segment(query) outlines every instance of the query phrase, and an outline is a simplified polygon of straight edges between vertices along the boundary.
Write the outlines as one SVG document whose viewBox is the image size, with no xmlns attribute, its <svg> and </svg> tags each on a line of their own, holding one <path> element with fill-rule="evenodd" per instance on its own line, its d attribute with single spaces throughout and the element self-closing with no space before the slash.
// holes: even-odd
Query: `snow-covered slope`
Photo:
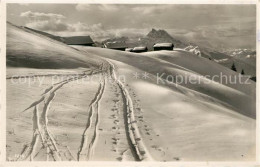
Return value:
<svg viewBox="0 0 260 167">
<path fill-rule="evenodd" d="M 84 50 L 90 54 L 94 54 L 115 60 L 113 61 L 117 68 L 118 75 L 126 76 L 126 82 L 133 92 L 133 97 L 138 101 L 137 108 L 141 108 L 141 112 L 137 112 L 142 134 L 150 152 L 151 152 L 155 159 L 161 160 L 161 158 L 177 160 L 197 160 L 203 157 L 204 160 L 227 160 L 236 159 L 245 160 L 244 153 L 247 152 L 247 157 L 254 155 L 254 130 L 255 122 L 253 118 L 255 117 L 255 82 L 248 85 L 237 84 L 233 85 L 220 84 L 218 80 L 210 84 L 192 84 L 190 83 L 177 85 L 165 82 L 157 85 L 157 73 L 161 74 L 172 75 L 191 76 L 197 80 L 199 76 L 204 75 L 214 76 L 221 72 L 226 75 L 239 75 L 231 71 L 212 61 L 205 59 L 184 51 L 169 51 L 151 52 L 139 54 L 121 52 L 96 48 L 76 47 Z M 234 146 L 238 142 L 244 143 L 243 149 L 241 146 Z M 149 78 L 145 79 L 143 75 L 145 72 L 149 73 Z M 135 78 L 136 71 L 140 75 L 138 79 Z M 239 122 L 243 124 L 239 126 Z M 250 136 L 249 139 L 246 135 Z"/>
<path fill-rule="evenodd" d="M 29 67 L 40 68 L 67 68 L 86 67 L 97 66 L 97 62 L 94 57 L 90 56 L 86 56 L 62 43 L 40 34 L 30 30 L 17 27 L 7 22 L 7 66 Z"/>
<path fill-rule="evenodd" d="M 212 83 L 213 77 L 221 73 L 227 76 L 238 76 L 240 75 L 214 62 L 183 50 L 147 52 L 140 54 L 113 50 L 102 48 L 75 46 L 75 49 L 53 40 L 13 26 L 8 24 L 7 71 L 7 160 L 12 161 L 22 160 L 41 161 L 77 160 L 136 161 L 149 161 L 153 160 L 164 161 L 255 161 L 255 83 L 250 81 L 248 85 L 240 84 L 223 83 L 216 77 Z M 30 86 L 26 82 L 19 83 L 18 78 L 25 75 L 40 78 Z M 192 82 L 177 83 L 167 76 L 178 76 L 192 78 Z M 65 80 L 53 80 L 52 76 L 57 74 L 70 77 Z M 37 65 L 27 63 L 28 59 Z M 54 66 L 59 69 L 49 69 Z M 14 42 L 18 47 L 12 46 Z M 16 78 L 11 77 L 16 74 Z"/>
<path fill-rule="evenodd" d="M 209 161 L 238 160 L 245 161 L 254 159 L 255 152 L 255 120 L 243 115 L 239 114 L 237 109 L 232 108 L 229 102 L 224 100 L 222 101 L 209 95 L 211 93 L 202 93 L 183 86 L 176 86 L 171 84 L 161 85 L 156 84 L 158 79 L 149 73 L 149 79 L 144 79 L 142 75 L 146 72 L 142 70 L 138 70 L 133 66 L 127 65 L 129 64 L 113 61 L 117 68 L 118 75 L 126 76 L 126 82 L 135 102 L 136 119 L 138 123 L 142 138 L 154 160 L 165 161 L 195 161 L 204 160 Z M 228 89 L 224 90 L 219 87 L 217 89 L 231 93 L 234 96 L 239 96 L 239 98 L 243 98 L 240 93 L 236 94 Z M 133 76 L 137 72 L 141 75 L 137 80 Z"/>
<path fill-rule="evenodd" d="M 217 83 L 222 81 L 218 76 L 223 75 L 231 78 L 231 82 L 237 75 L 237 82 L 239 80 L 238 74 L 207 59 L 201 58 L 188 52 L 182 51 L 169 51 L 149 52 L 141 54 L 130 53 L 124 52 L 120 52 L 98 48 L 94 48 L 80 47 L 80 46 L 76 48 L 80 48 L 90 53 L 119 61 L 128 64 L 159 77 L 161 76 L 164 80 L 169 76 L 181 76 L 184 78 L 191 77 L 195 79 L 197 84 L 185 83 L 179 84 L 195 91 L 206 94 L 228 103 L 232 101 L 237 110 L 242 110 L 241 112 L 252 117 L 255 117 L 255 84 L 253 81 L 249 81 L 248 80 L 249 84 L 231 83 L 227 82 Z M 207 84 L 208 80 L 214 77 L 214 82 Z M 242 101 L 249 104 L 247 105 L 241 104 Z M 246 79 L 241 76 L 243 81 L 248 79 Z M 203 78 L 202 76 L 207 76 L 207 78 Z"/>
</svg>

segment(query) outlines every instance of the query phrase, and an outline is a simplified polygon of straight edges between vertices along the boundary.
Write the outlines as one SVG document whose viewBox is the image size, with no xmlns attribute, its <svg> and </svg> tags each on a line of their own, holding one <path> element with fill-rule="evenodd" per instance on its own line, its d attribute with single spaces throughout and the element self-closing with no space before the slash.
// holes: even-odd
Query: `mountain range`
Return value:
<svg viewBox="0 0 260 167">
<path fill-rule="evenodd" d="M 187 43 L 181 40 L 172 37 L 168 32 L 164 30 L 160 30 L 152 29 L 146 36 L 142 37 L 128 37 L 112 38 L 102 41 L 102 43 L 111 42 L 122 42 L 126 43 L 128 47 L 145 46 L 147 46 L 148 50 L 151 51 L 153 50 L 153 45 L 156 43 L 164 42 L 168 42 L 173 43 L 175 48 L 187 48 L 185 47 L 190 46 L 196 47 L 198 48 L 202 57 L 209 59 L 218 63 L 230 69 L 234 62 L 237 68 L 237 72 L 241 72 L 243 68 L 243 71 L 244 69 L 246 75 L 255 76 L 256 76 L 256 65 L 255 67 L 256 60 L 254 55 L 256 55 L 256 52 L 247 50 L 248 51 L 243 54 L 236 54 L 236 56 L 231 56 L 233 55 L 228 52 L 220 52 L 214 49 L 212 49 L 206 46 L 197 45 L 193 43 Z M 248 58 L 248 55 L 252 55 L 252 57 Z"/>
<path fill-rule="evenodd" d="M 231 67 L 234 63 L 237 69 L 237 72 L 244 70 L 245 74 L 253 77 L 256 76 L 256 51 L 247 49 L 239 49 L 231 50 L 224 52 L 220 52 L 214 49 L 212 49 L 206 46 L 197 45 L 193 43 L 187 43 L 181 40 L 175 38 L 170 35 L 167 31 L 160 29 L 157 30 L 153 28 L 149 33 L 144 36 L 140 37 L 128 37 L 124 36 L 120 37 L 110 38 L 103 41 L 95 41 L 95 45 L 98 47 L 102 47 L 104 43 L 109 42 L 124 42 L 129 48 L 133 47 L 142 46 L 146 46 L 149 52 L 153 50 L 153 45 L 156 43 L 166 42 L 173 43 L 175 48 L 185 48 L 188 46 L 198 47 L 197 48 L 200 52 L 200 56 L 209 59 L 218 63 L 228 68 L 232 68 Z M 62 37 L 54 35 L 27 27 L 22 27 L 25 31 L 28 30 L 48 37 L 61 42 L 65 43 L 66 37 Z"/>
</svg>

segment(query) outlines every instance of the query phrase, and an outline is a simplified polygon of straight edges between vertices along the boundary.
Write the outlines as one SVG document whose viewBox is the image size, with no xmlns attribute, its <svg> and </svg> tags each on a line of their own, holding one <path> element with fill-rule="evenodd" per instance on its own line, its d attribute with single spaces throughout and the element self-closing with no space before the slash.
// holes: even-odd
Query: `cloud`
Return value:
<svg viewBox="0 0 260 167">
<path fill-rule="evenodd" d="M 72 31 L 80 31 L 78 32 L 83 31 L 102 31 L 103 29 L 103 25 L 101 23 L 90 25 L 80 22 L 73 24 L 69 24 L 68 27 L 69 25 L 69 30 Z"/>
<path fill-rule="evenodd" d="M 50 13 L 44 13 L 27 11 L 20 14 L 20 17 L 27 18 L 30 20 L 25 24 L 28 27 L 33 28 L 38 30 L 47 31 L 65 31 L 69 29 L 69 28 L 68 24 L 64 23 L 62 20 L 66 18 L 66 17 L 60 14 Z"/>
<path fill-rule="evenodd" d="M 27 23 L 26 26 L 34 29 L 49 32 L 62 32 L 67 31 L 68 33 L 68 34 L 72 32 L 96 32 L 96 34 L 97 34 L 101 32 L 100 36 L 101 35 L 105 34 L 104 33 L 103 25 L 100 23 L 91 25 L 80 22 L 74 23 L 75 24 L 70 24 L 66 23 L 59 19 L 58 20 L 52 19 L 48 19 L 50 20 L 40 20 L 32 22 Z"/>
<path fill-rule="evenodd" d="M 28 12 L 24 12 L 20 14 L 20 18 L 21 17 L 32 19 L 42 20 L 51 19 L 62 19 L 66 18 L 66 17 L 60 14 L 48 13 L 42 13 L 36 12 L 26 11 Z"/>
<path fill-rule="evenodd" d="M 170 8 L 169 5 L 154 5 L 152 6 L 138 6 L 131 9 L 135 12 L 136 12 L 144 14 L 160 14 L 164 12 L 166 12 L 164 11 Z"/>
<path fill-rule="evenodd" d="M 48 31 L 64 31 L 69 30 L 69 29 L 68 25 L 64 23 L 60 20 L 42 20 L 44 21 L 39 21 L 27 23 L 26 26 L 37 30 Z"/>
<path fill-rule="evenodd" d="M 76 10 L 79 11 L 90 11 L 94 10 L 93 11 L 97 10 L 104 11 L 117 11 L 118 9 L 117 5 L 107 4 L 77 4 L 76 6 Z"/>
<path fill-rule="evenodd" d="M 79 11 L 91 10 L 91 5 L 89 4 L 77 4 L 76 6 L 76 10 Z"/>
<path fill-rule="evenodd" d="M 97 31 L 103 31 L 103 25 L 100 23 L 91 25 L 80 22 L 74 23 L 75 24 L 71 24 L 64 22 L 67 20 L 64 20 L 66 17 L 60 14 L 50 13 L 43 13 L 27 11 L 20 14 L 20 17 L 27 18 L 29 19 L 25 25 L 28 27 L 33 28 L 39 30 L 50 32 L 60 32 L 64 31 L 73 32 L 81 32 L 88 31 L 86 32 Z"/>
<path fill-rule="evenodd" d="M 172 36 L 182 40 L 188 43 L 189 42 L 197 44 L 205 47 L 214 48 L 217 50 L 220 48 L 232 48 L 241 47 L 246 48 L 246 47 L 250 48 L 254 48 L 255 46 L 255 38 L 256 34 L 255 32 L 255 28 L 250 25 L 244 24 L 239 25 L 231 23 L 229 24 L 207 25 L 194 27 L 193 29 L 187 29 L 182 31 L 176 30 L 167 30 Z"/>
<path fill-rule="evenodd" d="M 110 30 L 102 29 L 98 31 L 93 30 L 96 28 L 99 29 L 100 27 L 99 23 L 97 27 L 97 25 L 88 26 L 90 27 L 86 29 L 80 29 L 83 31 L 73 31 L 71 30 L 70 32 L 66 31 L 56 32 L 50 32 L 56 35 L 63 36 L 73 36 L 90 35 L 94 40 L 98 41 L 102 41 L 109 38 L 122 37 L 124 36 L 129 37 L 138 37 L 143 36 L 149 32 L 151 30 L 149 29 L 142 29 L 128 28 L 116 29 Z"/>
</svg>

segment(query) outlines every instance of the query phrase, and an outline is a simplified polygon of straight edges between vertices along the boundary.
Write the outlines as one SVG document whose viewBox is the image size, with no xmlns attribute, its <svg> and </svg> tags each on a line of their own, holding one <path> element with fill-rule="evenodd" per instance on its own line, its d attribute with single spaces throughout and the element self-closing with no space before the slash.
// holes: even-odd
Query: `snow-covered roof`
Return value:
<svg viewBox="0 0 260 167">
<path fill-rule="evenodd" d="M 147 50 L 147 47 L 142 46 L 140 47 L 134 47 L 133 51 L 142 51 Z"/>
<path fill-rule="evenodd" d="M 119 48 L 127 48 L 127 47 L 126 43 L 122 42 L 107 42 L 105 45 L 106 48 L 116 49 Z"/>
<path fill-rule="evenodd" d="M 90 44 L 94 44 L 94 43 L 90 36 L 73 36 L 71 37 L 63 37 L 65 43 L 69 45 L 79 45 Z"/>
<path fill-rule="evenodd" d="M 134 48 L 126 48 L 125 51 L 131 52 L 133 49 Z"/>
<path fill-rule="evenodd" d="M 173 47 L 173 44 L 171 43 L 157 43 L 152 47 Z"/>
</svg>

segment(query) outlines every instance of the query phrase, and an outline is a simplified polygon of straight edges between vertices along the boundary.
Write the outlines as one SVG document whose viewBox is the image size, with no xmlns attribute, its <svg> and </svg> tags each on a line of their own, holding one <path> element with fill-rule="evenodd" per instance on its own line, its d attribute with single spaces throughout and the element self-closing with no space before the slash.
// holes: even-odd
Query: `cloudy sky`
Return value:
<svg viewBox="0 0 260 167">
<path fill-rule="evenodd" d="M 172 36 L 188 42 L 196 42 L 210 47 L 237 48 L 255 48 L 256 30 L 256 5 L 164 5 L 143 5 L 125 4 L 125 5 L 85 4 L 7 4 L 7 20 L 12 23 L 22 26 L 27 26 L 36 29 L 63 36 L 80 35 L 91 35 L 94 40 L 100 40 L 114 36 L 118 37 L 123 36 L 135 36 L 146 35 L 152 28 L 163 29 L 167 30 Z"/>
</svg>

